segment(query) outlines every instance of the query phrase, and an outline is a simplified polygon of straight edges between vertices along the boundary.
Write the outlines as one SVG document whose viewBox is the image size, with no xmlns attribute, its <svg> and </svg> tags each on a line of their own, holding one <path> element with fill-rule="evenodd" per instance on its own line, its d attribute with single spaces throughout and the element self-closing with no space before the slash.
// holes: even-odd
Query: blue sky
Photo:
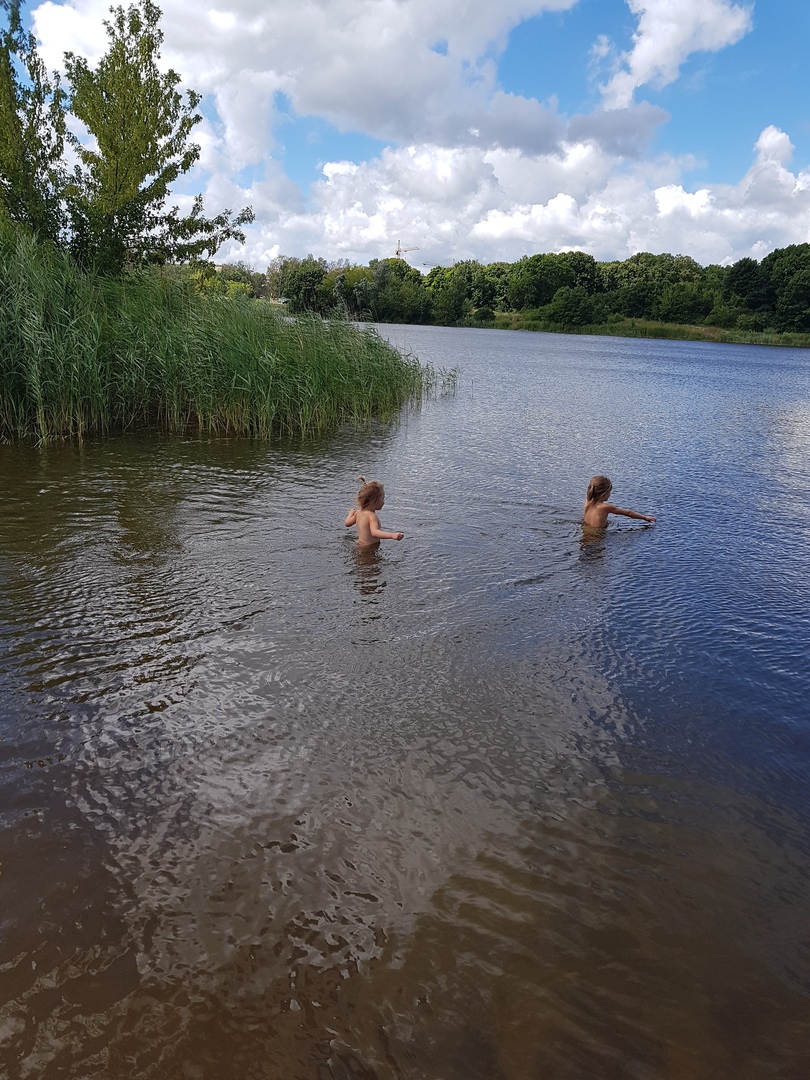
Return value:
<svg viewBox="0 0 810 1080">
<path fill-rule="evenodd" d="M 810 102 L 801 90 L 810 42 L 810 5 L 796 0 L 771 0 L 754 7 L 753 31 L 732 47 L 716 53 L 698 52 L 688 59 L 677 82 L 662 89 L 646 87 L 644 96 L 670 113 L 654 144 L 658 150 L 700 159 L 690 174 L 695 182 L 735 183 L 750 163 L 752 148 L 761 131 L 771 123 L 789 132 L 799 156 L 810 164 Z M 600 98 L 590 74 L 589 58 L 596 26 L 627 50 L 636 24 L 623 0 L 582 0 L 565 12 L 547 12 L 519 24 L 510 34 L 507 47 L 497 59 L 499 84 L 505 91 L 542 100 L 557 97 L 562 112 L 571 114 L 593 110 Z M 288 112 L 291 122 L 278 132 L 286 150 L 287 172 L 305 187 L 321 177 L 320 164 L 325 157 L 365 160 L 378 154 L 385 144 L 360 132 L 341 134 L 334 126 L 316 117 L 295 118 Z"/>
<path fill-rule="evenodd" d="M 398 240 L 414 249 L 408 260 L 422 269 L 467 258 L 512 260 L 538 251 L 585 250 L 600 260 L 623 259 L 640 250 L 688 253 L 700 261 L 727 263 L 810 239 L 810 107 L 803 71 L 810 32 L 810 6 L 802 0 L 449 0 L 300 0 L 293 6 L 263 0 L 217 0 L 210 8 L 188 0 L 163 0 L 164 58 L 204 96 L 206 121 L 195 134 L 203 149 L 200 166 L 177 193 L 180 203 L 202 189 L 209 210 L 253 204 L 257 216 L 244 249 L 223 250 L 221 259 L 242 258 L 261 270 L 276 256 L 313 254 L 359 262 L 392 254 Z M 47 1 L 29 8 L 48 66 L 57 67 L 66 48 L 96 59 L 104 47 L 103 22 L 110 0 Z"/>
<path fill-rule="evenodd" d="M 809 116 L 805 97 L 800 91 L 804 48 L 810 39 L 810 5 L 802 6 L 801 0 L 770 0 L 754 8 L 754 30 L 733 46 L 715 53 L 696 52 L 684 63 L 679 80 L 662 89 L 645 86 L 643 97 L 665 109 L 671 117 L 660 129 L 655 146 L 678 155 L 694 154 L 706 163 L 695 174 L 718 182 L 735 182 L 751 161 L 751 148 L 763 127 L 773 123 L 790 128 L 794 143 L 798 144 L 797 119 L 807 128 Z M 552 13 L 527 21 L 514 30 L 499 65 L 500 82 L 506 90 L 543 99 L 556 93 L 562 111 L 569 114 L 591 110 L 599 103 L 587 65 L 596 25 L 627 51 L 636 24 L 623 0 L 584 0 L 564 13 Z M 787 67 L 784 79 L 775 77 L 777 70 Z"/>
</svg>

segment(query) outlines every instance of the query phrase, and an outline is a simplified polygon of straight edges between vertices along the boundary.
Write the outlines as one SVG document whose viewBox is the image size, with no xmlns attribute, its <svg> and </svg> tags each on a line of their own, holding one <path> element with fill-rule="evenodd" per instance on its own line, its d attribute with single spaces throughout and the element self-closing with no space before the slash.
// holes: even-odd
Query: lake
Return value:
<svg viewBox="0 0 810 1080">
<path fill-rule="evenodd" d="M 386 326 L 378 331 L 435 367 L 459 367 L 457 390 L 382 426 L 303 443 L 130 436 L 70 446 L 0 446 L 0 815 L 0 1072 L 11 1080 L 394 1080 L 804 1080 L 810 1073 L 810 958 L 807 933 L 810 866 L 810 351 L 425 327 Z M 382 526 L 406 536 L 361 553 L 343 523 L 363 474 L 386 484 Z M 583 537 L 580 521 L 588 478 L 599 471 L 613 478 L 613 502 L 657 517 L 655 526 L 616 517 L 603 537 Z"/>
</svg>

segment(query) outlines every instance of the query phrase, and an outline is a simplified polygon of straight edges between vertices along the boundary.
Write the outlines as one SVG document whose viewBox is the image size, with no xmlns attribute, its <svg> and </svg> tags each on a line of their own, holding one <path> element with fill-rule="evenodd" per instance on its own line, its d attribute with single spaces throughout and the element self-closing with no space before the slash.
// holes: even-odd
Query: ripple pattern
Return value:
<svg viewBox="0 0 810 1080">
<path fill-rule="evenodd" d="M 810 864 L 810 775 L 807 455 L 810 421 L 807 352 L 393 326 L 380 329 L 436 366 L 462 366 L 458 393 L 403 415 L 397 427 L 347 431 L 311 445 L 131 438 L 70 448 L 0 447 L 0 728 L 0 1063 L 9 1079 L 188 1080 L 349 1080 L 697 1080 L 798 1079 L 810 1060 L 810 960 L 802 933 Z M 386 482 L 385 525 L 405 531 L 405 541 L 360 554 L 342 524 L 361 472 Z M 656 514 L 654 528 L 623 520 L 596 539 L 582 536 L 579 514 L 588 476 L 607 470 L 618 502 Z"/>
</svg>

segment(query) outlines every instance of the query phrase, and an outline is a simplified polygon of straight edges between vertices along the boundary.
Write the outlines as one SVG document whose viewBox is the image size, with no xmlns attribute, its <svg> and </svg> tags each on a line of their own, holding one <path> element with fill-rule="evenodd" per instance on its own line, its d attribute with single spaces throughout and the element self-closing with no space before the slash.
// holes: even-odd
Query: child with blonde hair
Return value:
<svg viewBox="0 0 810 1080">
<path fill-rule="evenodd" d="M 587 491 L 583 520 L 585 525 L 594 528 L 606 528 L 609 514 L 619 515 L 651 523 L 656 521 L 655 517 L 642 514 L 632 510 L 624 509 L 607 502 L 612 490 L 612 482 L 608 477 L 601 475 L 596 475 L 591 478 Z"/>
<path fill-rule="evenodd" d="M 381 539 L 403 540 L 403 532 L 389 532 L 382 530 L 378 515 L 385 503 L 385 493 L 383 485 L 377 481 L 366 482 L 363 476 L 358 478 L 362 485 L 357 496 L 357 507 L 350 510 L 345 520 L 345 527 L 357 526 L 357 546 L 363 548 L 376 546 Z"/>
</svg>

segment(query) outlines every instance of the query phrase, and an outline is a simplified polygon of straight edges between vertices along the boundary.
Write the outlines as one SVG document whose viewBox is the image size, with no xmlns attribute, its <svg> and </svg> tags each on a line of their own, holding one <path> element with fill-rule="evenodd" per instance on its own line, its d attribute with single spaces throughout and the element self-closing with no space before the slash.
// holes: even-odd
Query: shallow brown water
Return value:
<svg viewBox="0 0 810 1080">
<path fill-rule="evenodd" d="M 807 949 L 808 819 L 808 509 L 805 499 L 810 408 L 808 353 L 389 327 L 393 338 L 436 364 L 463 366 L 457 397 L 431 402 L 392 430 L 349 432 L 310 446 L 134 437 L 75 447 L 0 447 L 2 612 L 0 623 L 0 1065 L 11 1078 L 539 1080 L 802 1080 L 810 1074 L 810 960 Z M 578 522 L 587 478 L 597 469 L 611 472 L 617 500 L 659 516 L 656 527 L 612 526 L 602 542 L 584 544 Z M 386 482 L 385 527 L 405 530 L 406 540 L 359 554 L 342 524 L 361 472 Z M 730 498 L 744 500 L 745 518 L 726 513 Z M 599 386 L 598 421 L 586 404 Z"/>
</svg>

